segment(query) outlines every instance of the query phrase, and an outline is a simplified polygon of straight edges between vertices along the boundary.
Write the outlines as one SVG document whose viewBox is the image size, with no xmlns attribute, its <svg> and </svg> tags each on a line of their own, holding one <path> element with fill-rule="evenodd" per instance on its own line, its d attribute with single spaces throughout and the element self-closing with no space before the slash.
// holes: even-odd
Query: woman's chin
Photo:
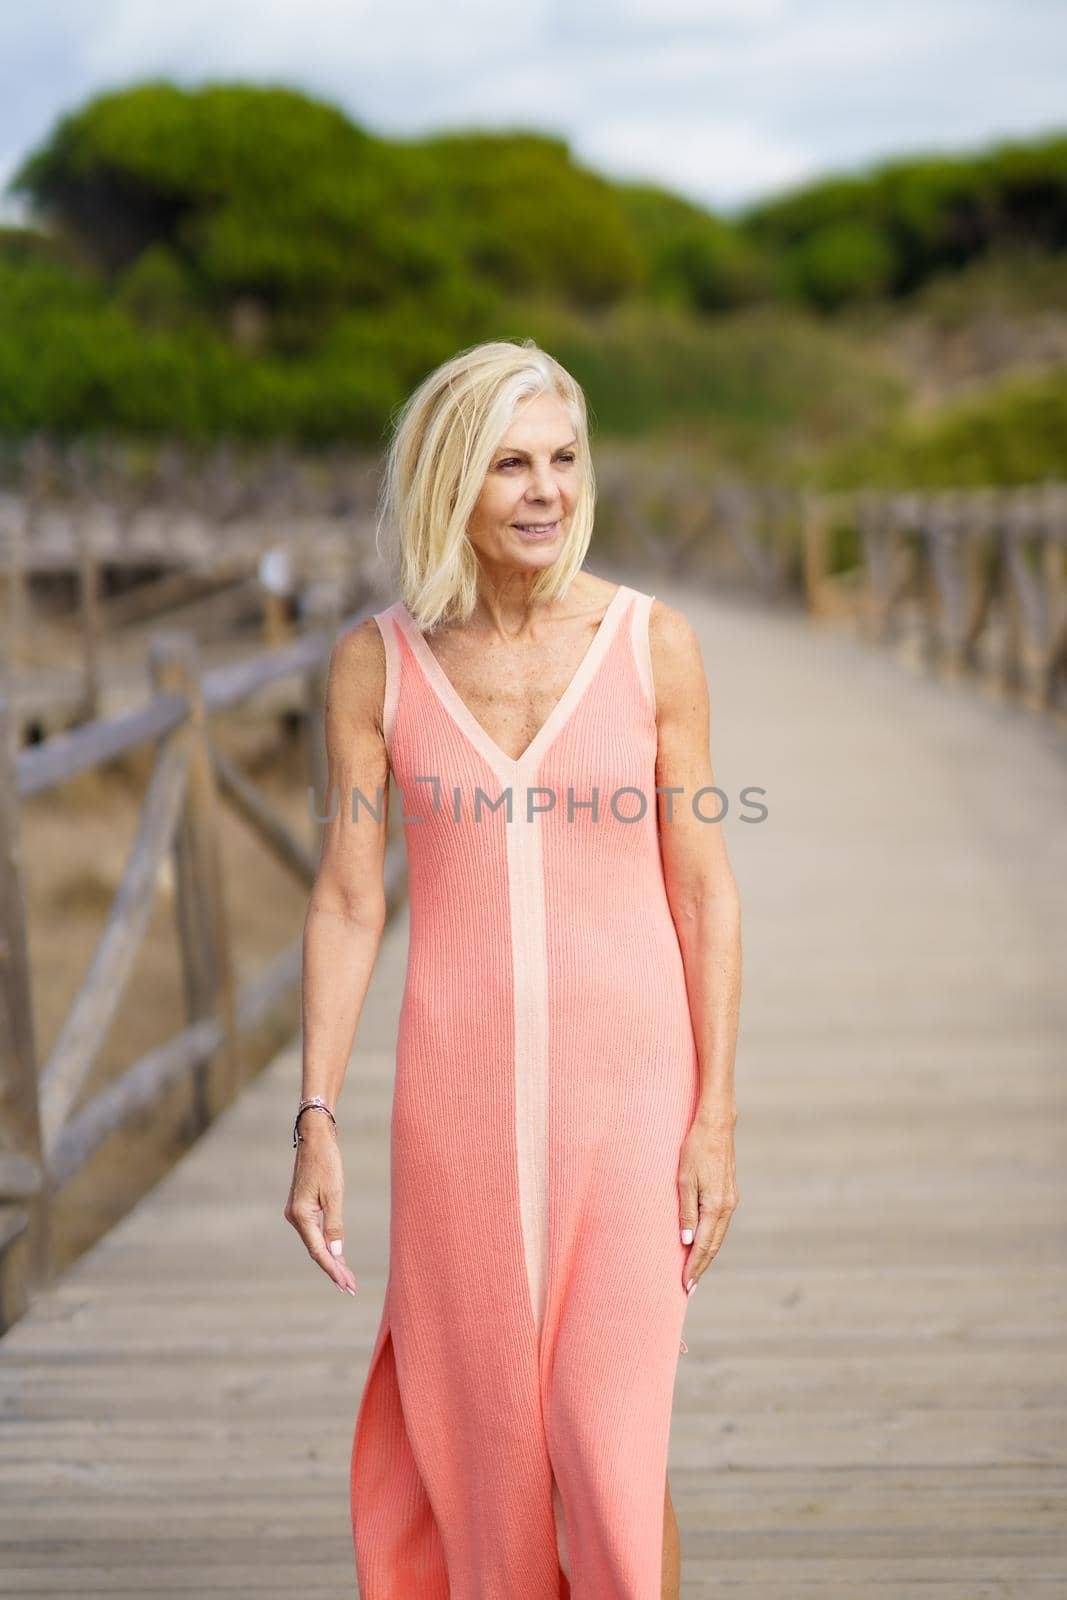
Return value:
<svg viewBox="0 0 1067 1600">
<path fill-rule="evenodd" d="M 513 523 L 509 530 L 513 538 L 525 550 L 557 549 L 561 541 L 563 525 L 562 519 L 558 519 L 550 525 L 546 525 L 543 529 L 533 529 L 525 530 Z"/>
</svg>

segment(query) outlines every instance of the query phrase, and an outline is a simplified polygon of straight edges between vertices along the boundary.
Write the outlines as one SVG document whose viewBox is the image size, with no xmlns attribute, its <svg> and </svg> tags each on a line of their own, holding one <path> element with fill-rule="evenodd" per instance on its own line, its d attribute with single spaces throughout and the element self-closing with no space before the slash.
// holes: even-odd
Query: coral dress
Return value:
<svg viewBox="0 0 1067 1600">
<path fill-rule="evenodd" d="M 351 1510 L 361 1600 L 659 1600 L 669 1428 L 685 1306 L 677 1176 L 680 1149 L 696 1109 L 700 1080 L 682 959 L 662 874 L 655 769 L 657 738 L 648 632 L 651 595 L 620 585 L 562 698 L 518 761 L 503 753 L 468 710 L 401 601 L 375 616 L 386 646 L 385 739 L 404 810 L 410 903 L 409 953 L 398 1035 L 391 1131 L 390 1261 L 384 1308 L 355 1425 L 351 1461 Z"/>
</svg>

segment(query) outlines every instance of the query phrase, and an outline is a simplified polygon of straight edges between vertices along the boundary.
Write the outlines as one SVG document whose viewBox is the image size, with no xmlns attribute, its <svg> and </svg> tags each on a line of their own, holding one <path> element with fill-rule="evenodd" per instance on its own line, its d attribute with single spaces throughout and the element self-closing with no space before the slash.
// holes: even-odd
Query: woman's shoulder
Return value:
<svg viewBox="0 0 1067 1600">
<path fill-rule="evenodd" d="M 682 704 L 702 700 L 707 691 L 705 671 L 698 635 L 685 613 L 657 596 L 653 598 L 649 611 L 648 633 L 649 651 L 658 707 L 671 703 Z"/>
<path fill-rule="evenodd" d="M 658 596 L 653 596 L 649 612 L 649 627 L 650 639 L 668 651 L 683 652 L 697 642 L 697 634 L 683 611 L 671 605 Z"/>
<path fill-rule="evenodd" d="M 376 709 L 380 703 L 385 680 L 386 659 L 384 642 L 376 619 L 373 613 L 344 629 L 337 637 L 332 647 L 327 677 L 327 700 L 341 706 L 347 715 L 360 715 Z"/>
<path fill-rule="evenodd" d="M 633 585 L 603 577 L 583 568 L 576 574 L 569 587 L 569 594 L 579 608 L 590 611 L 605 610 L 621 589 L 645 599 L 652 598 Z"/>
<path fill-rule="evenodd" d="M 666 665 L 677 659 L 682 661 L 699 647 L 696 633 L 684 612 L 652 593 L 632 584 L 615 582 L 583 569 L 575 579 L 575 596 L 591 609 L 609 604 L 620 588 L 628 590 L 642 600 L 649 602 L 648 621 L 650 645 L 664 657 Z M 581 588 L 577 587 L 579 579 L 583 580 Z"/>
</svg>

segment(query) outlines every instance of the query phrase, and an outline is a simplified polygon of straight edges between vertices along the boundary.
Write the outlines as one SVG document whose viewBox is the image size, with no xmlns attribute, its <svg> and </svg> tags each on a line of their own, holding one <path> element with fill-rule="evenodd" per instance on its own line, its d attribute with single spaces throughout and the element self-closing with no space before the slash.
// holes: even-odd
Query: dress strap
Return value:
<svg viewBox="0 0 1067 1600">
<path fill-rule="evenodd" d="M 401 662 L 394 605 L 381 612 L 372 614 L 382 636 L 385 651 L 386 673 L 382 713 L 383 733 L 387 751 L 391 754 L 392 741 L 400 690 Z"/>
<path fill-rule="evenodd" d="M 631 640 L 635 662 L 641 683 L 651 708 L 655 711 L 655 694 L 652 670 L 649 634 L 649 620 L 651 604 L 655 596 L 634 590 L 635 598 L 631 611 Z"/>
</svg>

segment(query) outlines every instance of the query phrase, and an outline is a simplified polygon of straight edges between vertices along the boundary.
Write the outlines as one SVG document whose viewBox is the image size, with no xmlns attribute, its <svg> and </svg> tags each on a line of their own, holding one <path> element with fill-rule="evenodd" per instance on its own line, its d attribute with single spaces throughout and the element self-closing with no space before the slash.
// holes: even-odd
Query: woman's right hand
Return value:
<svg viewBox="0 0 1067 1600">
<path fill-rule="evenodd" d="M 297 1146 L 292 1184 L 283 1215 L 300 1235 L 312 1259 L 337 1285 L 341 1293 L 356 1294 L 356 1278 L 345 1261 L 343 1251 L 343 1206 L 344 1184 L 343 1161 L 332 1122 L 325 1115 L 309 1113 L 300 1118 L 300 1141 Z"/>
</svg>

